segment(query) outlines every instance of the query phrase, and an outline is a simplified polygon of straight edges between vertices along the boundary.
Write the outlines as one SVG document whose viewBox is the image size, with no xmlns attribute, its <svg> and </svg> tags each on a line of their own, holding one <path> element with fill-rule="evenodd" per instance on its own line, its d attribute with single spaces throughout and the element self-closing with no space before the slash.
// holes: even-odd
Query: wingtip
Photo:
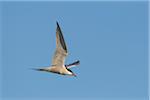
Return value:
<svg viewBox="0 0 150 100">
<path fill-rule="evenodd" d="M 58 21 L 56 21 L 57 26 L 59 27 Z"/>
<path fill-rule="evenodd" d="M 74 63 L 77 65 L 80 65 L 80 60 L 78 60 Z"/>
<path fill-rule="evenodd" d="M 80 64 L 80 60 L 75 61 Z"/>
</svg>

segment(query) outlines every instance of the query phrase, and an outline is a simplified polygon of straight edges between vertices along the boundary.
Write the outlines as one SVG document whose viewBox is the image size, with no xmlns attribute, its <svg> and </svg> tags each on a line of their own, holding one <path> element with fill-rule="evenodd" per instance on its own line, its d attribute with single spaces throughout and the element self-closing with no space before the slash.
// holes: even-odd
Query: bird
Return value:
<svg viewBox="0 0 150 100">
<path fill-rule="evenodd" d="M 49 72 L 62 75 L 65 75 L 77 77 L 77 75 L 69 68 L 73 68 L 71 67 L 76 66 L 80 64 L 80 61 L 78 60 L 70 64 L 65 64 L 65 61 L 68 54 L 68 50 L 63 36 L 61 29 L 57 21 L 56 22 L 57 26 L 56 31 L 56 47 L 54 55 L 52 59 L 52 63 L 49 67 L 39 68 L 34 68 L 34 70 L 40 71 Z"/>
</svg>

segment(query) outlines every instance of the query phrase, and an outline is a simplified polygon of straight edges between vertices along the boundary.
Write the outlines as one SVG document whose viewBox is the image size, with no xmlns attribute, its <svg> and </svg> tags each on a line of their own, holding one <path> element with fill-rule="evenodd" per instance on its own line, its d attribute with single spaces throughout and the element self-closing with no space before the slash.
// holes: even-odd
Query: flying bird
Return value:
<svg viewBox="0 0 150 100">
<path fill-rule="evenodd" d="M 79 65 L 80 63 L 80 61 L 78 60 L 70 64 L 66 65 L 65 64 L 65 60 L 68 54 L 68 50 L 63 36 L 61 29 L 58 23 L 59 22 L 56 22 L 57 26 L 56 31 L 56 49 L 54 55 L 52 59 L 52 63 L 51 66 L 43 68 L 35 69 L 33 70 L 41 71 L 50 72 L 58 74 L 63 75 L 75 76 L 76 78 L 76 74 L 72 71 L 69 69 L 72 68 L 74 66 Z"/>
</svg>

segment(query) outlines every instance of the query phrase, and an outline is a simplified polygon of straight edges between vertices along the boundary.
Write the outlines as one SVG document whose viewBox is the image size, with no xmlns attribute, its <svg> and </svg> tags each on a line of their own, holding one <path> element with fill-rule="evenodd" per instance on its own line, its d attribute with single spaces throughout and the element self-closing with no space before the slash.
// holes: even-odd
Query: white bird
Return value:
<svg viewBox="0 0 150 100">
<path fill-rule="evenodd" d="M 79 60 L 74 62 L 75 63 L 73 63 L 66 65 L 65 64 L 65 59 L 68 54 L 67 46 L 66 45 L 62 32 L 58 23 L 59 22 L 55 22 L 57 23 L 56 36 L 56 48 L 52 61 L 52 65 L 48 67 L 36 69 L 33 70 L 43 71 L 55 73 L 63 75 L 75 76 L 75 77 L 77 76 L 73 73 L 74 72 L 69 69 L 73 67 L 71 66 L 79 65 L 80 63 L 80 61 Z"/>
</svg>

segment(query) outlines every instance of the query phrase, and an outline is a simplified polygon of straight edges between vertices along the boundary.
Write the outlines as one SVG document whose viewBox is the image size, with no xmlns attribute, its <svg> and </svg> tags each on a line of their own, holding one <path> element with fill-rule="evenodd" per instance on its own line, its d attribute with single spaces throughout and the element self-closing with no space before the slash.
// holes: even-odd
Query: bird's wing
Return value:
<svg viewBox="0 0 150 100">
<path fill-rule="evenodd" d="M 58 66 L 62 67 L 64 64 L 65 63 L 65 59 L 68 53 L 67 50 L 66 44 L 64 39 L 63 36 L 62 32 L 58 23 L 57 21 L 56 37 L 56 48 L 52 61 L 52 66 L 57 66 L 60 67 Z"/>
<path fill-rule="evenodd" d="M 69 69 L 80 64 L 80 63 L 79 59 L 78 61 L 76 61 L 70 64 L 66 65 L 64 66 Z"/>
</svg>

